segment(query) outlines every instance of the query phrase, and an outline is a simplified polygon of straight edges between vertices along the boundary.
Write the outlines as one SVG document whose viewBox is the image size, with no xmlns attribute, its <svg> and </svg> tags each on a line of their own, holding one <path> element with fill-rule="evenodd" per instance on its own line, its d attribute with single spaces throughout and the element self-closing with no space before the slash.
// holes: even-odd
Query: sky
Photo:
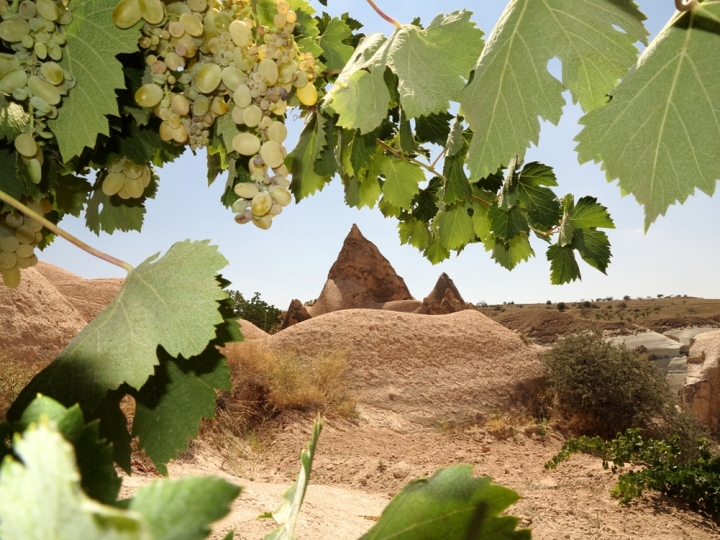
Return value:
<svg viewBox="0 0 720 540">
<path fill-rule="evenodd" d="M 682 206 L 674 205 L 644 233 L 642 209 L 631 196 L 622 197 L 616 183 L 608 183 L 598 164 L 579 165 L 573 140 L 581 128 L 577 123 L 582 114 L 567 92 L 564 115 L 558 126 L 543 123 L 539 145 L 530 149 L 525 162 L 538 160 L 554 167 L 559 182 L 558 195 L 573 193 L 577 197 L 592 195 L 609 208 L 617 228 L 608 232 L 614 255 L 606 276 L 580 261 L 583 280 L 561 286 L 551 286 L 544 244 L 534 238 L 536 257 L 509 272 L 495 263 L 479 244 L 469 246 L 459 255 L 433 267 L 414 247 L 400 245 L 396 220 L 385 219 L 377 209 L 354 210 L 345 206 L 342 185 L 337 177 L 321 192 L 285 209 L 268 231 L 234 222 L 232 213 L 218 202 L 225 183 L 221 178 L 208 188 L 204 151 L 195 156 L 188 152 L 175 162 L 158 170 L 160 181 L 157 198 L 148 202 L 144 231 L 96 236 L 84 228 L 84 220 L 66 217 L 60 226 L 87 243 L 135 266 L 178 241 L 210 239 L 230 263 L 221 271 L 233 288 L 248 296 L 260 291 L 262 299 L 283 309 L 296 297 L 304 302 L 318 297 L 344 240 L 353 223 L 381 250 L 418 300 L 429 294 L 442 271 L 452 278 L 466 301 L 494 304 L 505 302 L 526 303 L 568 301 L 607 297 L 673 295 L 681 294 L 720 299 L 720 195 L 712 199 L 699 191 Z M 393 18 L 408 24 L 418 15 L 426 26 L 436 15 L 464 8 L 473 11 L 473 20 L 488 35 L 508 2 L 504 0 L 392 0 L 377 1 Z M 124 277 L 124 270 L 97 259 L 62 240 L 57 240 L 39 255 L 41 259 L 87 278 Z M 364 1 L 329 0 L 327 9 L 313 1 L 314 6 L 336 16 L 346 12 L 363 23 L 365 33 L 382 32 L 389 36 L 394 28 L 379 18 Z M 647 27 L 654 37 L 674 13 L 673 0 L 636 0 L 642 11 L 648 16 Z M 302 127 L 301 120 L 291 121 L 287 146 L 291 149 Z M 551 72 L 558 74 L 559 60 L 550 61 Z"/>
</svg>

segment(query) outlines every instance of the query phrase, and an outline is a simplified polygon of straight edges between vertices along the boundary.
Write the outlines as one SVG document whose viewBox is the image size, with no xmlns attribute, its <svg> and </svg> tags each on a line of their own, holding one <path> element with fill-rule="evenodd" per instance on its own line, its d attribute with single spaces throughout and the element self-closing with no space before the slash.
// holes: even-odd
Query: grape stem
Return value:
<svg viewBox="0 0 720 540">
<path fill-rule="evenodd" d="M 39 222 L 46 228 L 58 236 L 63 238 L 86 252 L 114 265 L 118 266 L 129 272 L 133 271 L 133 267 L 128 263 L 111 256 L 92 247 L 80 240 L 51 222 L 16 199 L 1 190 L 0 191 L 0 200 L 13 207 L 29 217 Z"/>
<path fill-rule="evenodd" d="M 681 12 L 689 11 L 698 5 L 698 0 L 675 0 L 675 5 L 677 10 Z"/>
<path fill-rule="evenodd" d="M 374 9 L 379 16 L 399 29 L 402 25 L 396 20 L 386 14 L 377 6 L 373 0 L 367 0 L 368 4 Z M 678 1 L 680 0 L 676 0 L 676 2 Z"/>
<path fill-rule="evenodd" d="M 427 170 L 427 171 L 443 180 L 446 178 L 432 166 L 410 157 L 403 155 L 403 153 L 399 151 L 382 141 L 383 140 L 377 139 L 377 144 L 387 151 L 392 153 L 396 158 L 404 159 L 417 165 Z"/>
</svg>

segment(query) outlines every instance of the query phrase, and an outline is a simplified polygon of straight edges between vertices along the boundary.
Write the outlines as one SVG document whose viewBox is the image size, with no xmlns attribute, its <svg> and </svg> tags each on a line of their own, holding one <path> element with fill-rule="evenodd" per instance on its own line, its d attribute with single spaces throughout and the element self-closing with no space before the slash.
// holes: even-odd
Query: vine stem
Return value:
<svg viewBox="0 0 720 540">
<path fill-rule="evenodd" d="M 129 272 L 133 271 L 133 267 L 129 264 L 110 255 L 93 248 L 51 222 L 16 199 L 1 190 L 0 191 L 0 200 L 15 208 L 27 216 L 39 222 L 46 228 L 58 236 L 63 238 L 86 252 L 114 265 L 118 266 Z"/>
<path fill-rule="evenodd" d="M 402 25 L 396 20 L 386 14 L 377 6 L 373 0 L 367 0 L 368 4 L 374 9 L 379 16 L 399 29 Z M 675 1 L 681 1 L 677 0 Z"/>
<path fill-rule="evenodd" d="M 394 148 L 377 138 L 377 144 L 386 150 L 392 153 L 395 157 L 406 160 L 415 164 L 425 169 L 442 180 L 446 180 L 444 176 L 440 173 L 431 165 L 426 164 L 418 160 L 406 156 Z"/>
<path fill-rule="evenodd" d="M 675 5 L 677 10 L 681 12 L 690 11 L 699 4 L 698 0 L 675 0 Z"/>
</svg>

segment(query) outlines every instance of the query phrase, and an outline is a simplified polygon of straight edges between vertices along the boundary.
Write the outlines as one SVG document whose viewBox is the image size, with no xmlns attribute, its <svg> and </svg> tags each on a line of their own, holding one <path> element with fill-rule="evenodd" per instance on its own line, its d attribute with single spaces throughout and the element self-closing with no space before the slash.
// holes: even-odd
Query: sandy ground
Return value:
<svg viewBox="0 0 720 540">
<path fill-rule="evenodd" d="M 429 475 L 440 467 L 463 463 L 473 463 L 477 475 L 488 476 L 520 493 L 522 497 L 509 511 L 521 518 L 521 526 L 532 528 L 533 538 L 540 540 L 569 539 L 715 539 L 720 537 L 720 528 L 713 522 L 659 495 L 649 495 L 627 507 L 621 506 L 609 495 L 617 477 L 602 468 L 600 460 L 584 455 L 575 456 L 554 471 L 546 471 L 542 465 L 561 448 L 562 436 L 553 432 L 543 437 L 536 435 L 536 426 L 514 429 L 499 424 L 494 431 L 475 427 L 463 431 L 402 433 L 374 426 L 361 421 L 328 420 L 321 437 L 306 502 L 298 528 L 298 539 L 351 539 L 359 537 L 370 528 L 392 496 L 412 479 Z M 221 538 L 230 529 L 236 530 L 236 539 L 258 539 L 272 528 L 272 523 L 256 520 L 257 515 L 280 505 L 282 495 L 299 470 L 298 455 L 309 439 L 313 417 L 298 414 L 282 416 L 265 427 L 254 448 L 231 463 L 212 453 L 200 442 L 193 456 L 171 463 L 170 476 L 193 474 L 219 474 L 246 488 L 229 516 L 216 526 L 214 538 Z M 152 477 L 135 476 L 124 481 L 124 494 L 129 495 L 134 487 L 152 481 Z"/>
</svg>

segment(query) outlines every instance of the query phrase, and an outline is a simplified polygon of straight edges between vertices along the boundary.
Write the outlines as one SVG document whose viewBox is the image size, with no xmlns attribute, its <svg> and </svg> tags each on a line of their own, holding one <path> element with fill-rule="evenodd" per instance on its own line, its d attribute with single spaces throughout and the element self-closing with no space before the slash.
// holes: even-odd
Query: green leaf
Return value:
<svg viewBox="0 0 720 540">
<path fill-rule="evenodd" d="M 128 421 L 119 405 L 126 394 L 131 393 L 131 389 L 124 384 L 118 390 L 111 390 L 94 410 L 93 418 L 100 420 L 100 437 L 113 443 L 113 461 L 129 475 L 131 471 L 131 438 L 128 428 Z"/>
<path fill-rule="evenodd" d="M 329 22 L 325 30 L 320 37 L 319 42 L 319 46 L 323 49 L 322 56 L 328 70 L 342 70 L 350 59 L 354 51 L 353 47 L 344 43 L 345 40 L 352 37 L 352 33 L 350 27 L 342 20 L 338 18 L 332 18 Z"/>
<path fill-rule="evenodd" d="M 519 200 L 526 212 L 531 225 L 537 228 L 549 230 L 558 225 L 561 215 L 561 206 L 554 192 L 546 186 L 555 186 L 557 183 L 551 167 L 535 162 L 526 165 L 519 176 L 518 183 Z"/>
<path fill-rule="evenodd" d="M 371 178 L 367 178 L 362 182 L 354 177 L 344 177 L 343 182 L 346 192 L 345 202 L 351 207 L 360 208 L 366 207 L 373 208 L 382 194 L 382 187 L 377 176 Z"/>
<path fill-rule="evenodd" d="M 450 257 L 450 253 L 436 238 L 431 238 L 430 244 L 427 249 L 423 252 L 424 256 L 434 265 L 444 261 Z"/>
<path fill-rule="evenodd" d="M 492 33 L 475 69 L 473 80 L 462 93 L 461 106 L 474 133 L 468 161 L 472 177 L 486 177 L 516 154 L 523 158 L 531 143 L 537 145 L 540 131 L 539 118 L 558 124 L 565 102 L 562 93 L 567 87 L 586 112 L 606 104 L 608 94 L 636 60 L 638 52 L 634 44 L 637 40 L 645 43 L 648 33 L 642 23 L 644 17 L 631 0 L 590 0 L 569 3 L 565 0 L 517 0 L 510 3 Z M 554 78 L 547 69 L 548 61 L 556 56 L 563 64 L 562 83 Z"/>
<path fill-rule="evenodd" d="M 604 232 L 591 229 L 576 229 L 574 233 L 571 245 L 571 248 L 576 249 L 585 262 L 602 272 L 605 273 L 610 261 L 611 255 L 610 243 L 607 236 Z"/>
<path fill-rule="evenodd" d="M 210 524 L 226 516 L 230 511 L 231 502 L 241 493 L 241 488 L 217 477 L 208 476 L 204 477 L 188 477 L 170 480 L 164 479 L 139 488 L 128 506 L 130 510 L 143 516 L 149 524 L 153 540 L 200 540 L 208 537 L 211 531 Z"/>
<path fill-rule="evenodd" d="M 108 196 L 103 192 L 98 182 L 88 202 L 85 215 L 86 227 L 99 236 L 101 231 L 111 234 L 118 230 L 123 232 L 134 231 L 141 231 L 146 210 L 144 205 L 146 198 L 154 198 L 157 187 L 156 182 L 151 181 L 142 198 L 122 200 L 118 195 Z"/>
<path fill-rule="evenodd" d="M 420 143 L 424 143 L 429 142 L 444 147 L 450 134 L 450 122 L 454 117 L 446 111 L 435 113 L 419 117 L 415 119 L 416 137 Z"/>
<path fill-rule="evenodd" d="M 531 257 L 535 255 L 526 234 L 522 234 L 513 238 L 507 242 L 496 240 L 493 250 L 492 258 L 496 260 L 500 265 L 509 270 L 513 270 L 519 263 L 527 261 Z"/>
<path fill-rule="evenodd" d="M 498 197 L 498 204 L 499 208 L 505 211 L 508 211 L 515 206 L 519 198 L 519 194 L 517 189 L 519 170 L 523 163 L 523 160 L 516 156 L 511 159 L 506 171 L 505 177 L 502 188 Z"/>
<path fill-rule="evenodd" d="M 629 73 L 612 93 L 612 99 L 607 106 L 592 112 L 580 120 L 585 127 L 577 137 L 580 163 L 592 160 L 603 163 L 608 181 L 619 179 L 619 186 L 623 192 L 632 194 L 645 208 L 645 229 L 676 202 L 683 203 L 697 188 L 710 195 L 714 193 L 720 173 L 720 162 L 717 158 L 720 135 L 720 74 L 716 68 L 720 63 L 720 48 L 717 43 L 720 30 L 720 3 L 706 1 L 692 10 L 675 16 L 673 21 L 661 32 L 642 56 L 636 68 Z"/>
<path fill-rule="evenodd" d="M 117 540 L 151 540 L 142 517 L 137 513 L 101 505 L 86 496 L 80 488 L 80 476 L 75 467 L 75 456 L 71 444 L 65 441 L 48 420 L 29 428 L 22 436 L 16 434 L 13 445 L 14 451 L 22 463 L 7 455 L 2 464 L 0 479 L 0 536 L 5 540 L 46 540 L 50 539 Z"/>
<path fill-rule="evenodd" d="M 472 201 L 473 213 L 472 219 L 473 223 L 473 228 L 476 236 L 486 244 L 486 250 L 488 246 L 492 247 L 492 245 L 487 242 L 492 238 L 491 227 L 492 229 L 492 223 L 489 217 L 489 213 L 490 207 L 476 201 Z"/>
<path fill-rule="evenodd" d="M 517 530 L 518 517 L 499 515 L 520 497 L 510 489 L 491 483 L 491 478 L 472 478 L 472 466 L 459 465 L 438 470 L 432 477 L 411 482 L 386 507 L 377 523 L 360 540 L 410 540 L 440 538 L 444 540 L 466 540 L 471 539 L 494 540 L 528 540 L 532 537 L 528 529 Z"/>
<path fill-rule="evenodd" d="M 287 157 L 286 162 L 292 175 L 292 182 L 290 188 L 295 197 L 297 202 L 321 190 L 332 178 L 318 175 L 315 171 L 315 163 L 321 156 L 321 151 L 326 146 L 325 118 L 321 115 L 313 114 L 307 120 L 296 147 Z"/>
<path fill-rule="evenodd" d="M 528 222 L 522 212 L 516 206 L 508 212 L 502 210 L 496 206 L 491 206 L 488 212 L 488 217 L 491 223 L 491 231 L 499 238 L 503 240 L 509 240 L 524 232 L 529 232 Z"/>
<path fill-rule="evenodd" d="M 7 100 L 3 94 L 0 94 L 0 141 L 5 139 L 11 144 L 17 136 L 24 132 L 26 126 L 30 118 L 28 114 L 21 105 L 15 102 Z"/>
<path fill-rule="evenodd" d="M 424 223 L 430 222 L 437 214 L 438 210 L 438 193 L 442 185 L 442 180 L 436 177 L 431 180 L 427 188 L 419 192 L 413 200 L 413 207 L 412 214 L 414 218 Z"/>
<path fill-rule="evenodd" d="M 212 341 L 201 355 L 188 359 L 170 357 L 162 348 L 157 352 L 161 364 L 155 367 L 155 372 L 135 396 L 136 404 L 132 435 L 139 437 L 139 446 L 153 461 L 160 474 L 167 475 L 166 463 L 187 449 L 189 439 L 197 436 L 203 418 L 214 419 L 217 395 L 215 389 L 231 390 L 230 374 L 224 358 L 218 351 Z"/>
<path fill-rule="evenodd" d="M 51 364 L 38 374 L 22 392 L 7 414 L 9 419 L 17 418 L 38 392 L 48 396 L 67 406 L 78 403 L 91 414 L 107 393 L 125 383 L 137 389 L 142 387 L 158 363 L 156 351 L 159 344 L 171 355 L 190 357 L 202 352 L 217 333 L 215 326 L 224 322 L 216 303 L 228 297 L 216 282 L 216 273 L 228 262 L 207 241 L 199 242 L 184 241 L 173 245 L 162 258 L 151 257 L 129 273 L 119 293 L 110 305 L 78 334 Z"/>
<path fill-rule="evenodd" d="M 382 69 L 377 69 L 370 73 L 364 70 L 358 70 L 348 77 L 343 86 L 336 88 L 332 94 L 331 107 L 339 116 L 336 124 L 349 130 L 358 129 L 364 134 L 375 130 L 387 116 L 390 94 L 385 83 Z"/>
<path fill-rule="evenodd" d="M 116 27 L 110 15 L 117 5 L 117 0 L 73 0 L 68 6 L 73 15 L 73 21 L 65 28 L 66 44 L 63 48 L 63 58 L 59 65 L 72 74 L 78 84 L 63 100 L 57 119 L 48 121 L 48 126 L 55 135 L 65 162 L 80 154 L 85 147 L 94 148 L 98 134 L 110 135 L 107 115 L 119 115 L 115 89 L 125 89 L 125 80 L 121 63 L 115 56 L 122 53 L 133 53 L 137 51 L 140 23 L 131 29 L 123 30 Z"/>
<path fill-rule="evenodd" d="M 63 214 L 68 214 L 79 217 L 91 191 L 92 187 L 88 181 L 82 177 L 69 174 L 62 175 L 53 161 L 46 166 L 51 171 L 49 175 L 50 186 L 55 192 L 54 208 Z"/>
<path fill-rule="evenodd" d="M 398 224 L 399 237 L 402 244 L 408 244 L 422 251 L 428 247 L 430 242 L 430 232 L 428 229 L 426 224 L 415 219 L 410 218 L 408 221 L 400 221 Z"/>
<path fill-rule="evenodd" d="M 321 149 L 320 155 L 314 165 L 314 171 L 318 176 L 332 178 L 339 170 L 339 166 L 336 155 L 336 150 L 338 143 L 340 132 L 335 125 L 335 118 L 323 116 L 326 142 L 325 147 Z"/>
<path fill-rule="evenodd" d="M 439 212 L 435 220 L 435 225 L 437 228 L 437 234 L 439 242 L 448 250 L 458 249 L 475 239 L 475 236 L 472 219 L 469 215 L 465 205 L 450 206 Z"/>
<path fill-rule="evenodd" d="M 551 283 L 554 285 L 566 284 L 581 278 L 581 274 L 572 247 L 568 246 L 563 247 L 559 245 L 551 245 L 546 252 L 547 258 L 551 264 Z"/>
<path fill-rule="evenodd" d="M 425 181 L 425 175 L 419 166 L 402 159 L 391 158 L 383 161 L 382 172 L 386 179 L 383 188 L 383 194 L 389 203 L 397 207 L 406 209 L 409 208 L 415 195 L 419 192 L 419 183 Z"/>
<path fill-rule="evenodd" d="M 378 129 L 369 133 L 362 135 L 359 131 L 355 133 L 352 142 L 352 147 L 350 156 L 350 160 L 355 176 L 359 176 L 361 170 L 369 166 L 375 156 L 377 147 L 377 139 L 379 134 Z"/>
<path fill-rule="evenodd" d="M 469 200 L 472 195 L 472 189 L 464 169 L 464 164 L 467 153 L 467 146 L 465 144 L 464 151 L 457 152 L 450 156 L 446 156 L 443 167 L 443 175 L 446 181 L 445 191 L 443 199 L 444 203 L 451 204 Z"/>
<path fill-rule="evenodd" d="M 582 198 L 576 203 L 573 211 L 570 216 L 570 220 L 574 228 L 605 228 L 614 229 L 615 225 L 608 212 L 606 207 L 598 203 L 596 198 L 588 196 Z"/>
<path fill-rule="evenodd" d="M 261 515 L 260 518 L 272 518 L 280 527 L 265 536 L 265 540 L 295 540 L 294 530 L 304 498 L 309 480 L 316 447 L 323 425 L 319 414 L 314 423 L 312 437 L 306 450 L 301 453 L 301 470 L 295 482 L 284 495 L 285 502 L 274 512 Z"/>
<path fill-rule="evenodd" d="M 12 148 L 0 148 L 0 171 L 3 171 L 0 175 L 0 189 L 9 195 L 17 199 L 20 199 L 27 194 L 33 195 L 39 193 L 36 185 L 32 183 L 27 173 L 27 169 L 20 159 L 17 153 Z"/>
</svg>

